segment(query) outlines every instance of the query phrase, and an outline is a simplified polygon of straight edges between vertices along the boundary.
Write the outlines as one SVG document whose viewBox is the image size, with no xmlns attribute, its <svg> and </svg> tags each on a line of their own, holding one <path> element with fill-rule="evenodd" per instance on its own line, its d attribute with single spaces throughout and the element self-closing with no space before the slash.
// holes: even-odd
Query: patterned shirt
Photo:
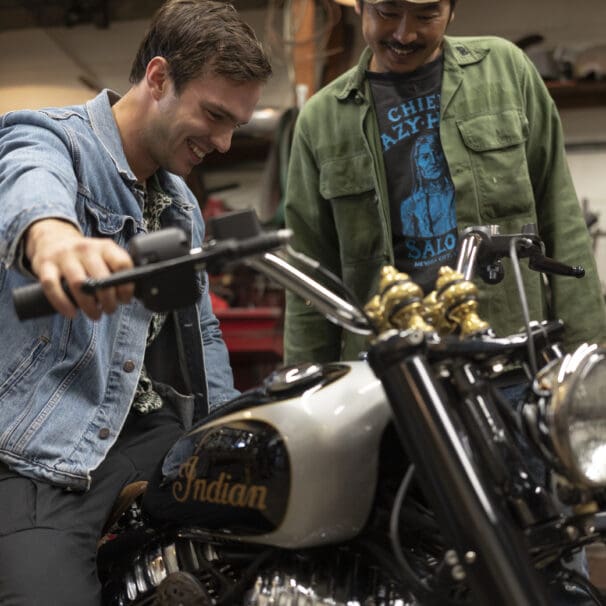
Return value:
<svg viewBox="0 0 606 606">
<path fill-rule="evenodd" d="M 147 181 L 147 192 L 143 209 L 143 216 L 148 232 L 156 231 L 161 228 L 160 217 L 163 210 L 172 204 L 172 198 L 162 190 L 156 174 Z M 154 389 L 151 379 L 148 374 L 144 365 L 141 371 L 132 406 L 135 411 L 142 414 L 146 414 L 162 407 L 162 398 Z M 167 315 L 166 313 L 154 313 L 151 319 L 147 341 L 148 347 L 161 331 Z"/>
</svg>

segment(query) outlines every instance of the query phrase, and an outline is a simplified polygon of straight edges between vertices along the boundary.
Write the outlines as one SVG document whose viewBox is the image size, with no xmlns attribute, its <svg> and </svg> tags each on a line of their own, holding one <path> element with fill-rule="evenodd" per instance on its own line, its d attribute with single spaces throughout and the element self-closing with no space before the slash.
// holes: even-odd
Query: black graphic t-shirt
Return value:
<svg viewBox="0 0 606 606">
<path fill-rule="evenodd" d="M 400 271 L 404 271 L 428 293 L 433 289 L 439 266 L 453 265 L 456 258 L 457 236 L 454 188 L 439 139 L 440 92 L 443 62 L 441 57 L 409 74 L 367 73 L 371 85 L 379 126 L 387 177 L 396 266 Z"/>
</svg>

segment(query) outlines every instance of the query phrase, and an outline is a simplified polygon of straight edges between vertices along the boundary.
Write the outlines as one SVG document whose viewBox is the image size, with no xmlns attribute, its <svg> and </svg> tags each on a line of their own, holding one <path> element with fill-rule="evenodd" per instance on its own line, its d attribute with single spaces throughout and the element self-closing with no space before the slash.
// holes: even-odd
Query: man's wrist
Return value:
<svg viewBox="0 0 606 606">
<path fill-rule="evenodd" d="M 45 218 L 37 220 L 30 225 L 25 232 L 21 242 L 20 247 L 23 252 L 22 261 L 25 267 L 29 266 L 31 270 L 31 261 L 35 254 L 38 243 L 50 232 L 60 238 L 58 232 L 65 234 L 65 229 L 73 230 L 74 234 L 81 234 L 78 228 L 72 223 L 64 219 L 56 218 Z"/>
</svg>

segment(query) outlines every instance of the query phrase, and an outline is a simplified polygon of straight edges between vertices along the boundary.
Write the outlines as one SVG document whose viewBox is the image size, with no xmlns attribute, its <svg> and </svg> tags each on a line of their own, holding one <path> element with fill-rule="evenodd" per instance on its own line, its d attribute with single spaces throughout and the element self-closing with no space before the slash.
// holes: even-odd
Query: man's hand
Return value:
<svg viewBox="0 0 606 606">
<path fill-rule="evenodd" d="M 80 289 L 81 284 L 88 278 L 102 279 L 117 271 L 130 268 L 134 265 L 127 252 L 110 239 L 85 237 L 69 222 L 57 219 L 44 219 L 31 224 L 25 235 L 25 253 L 30 262 L 33 273 L 37 276 L 48 299 L 58 312 L 67 317 L 72 318 L 76 315 L 77 310 L 66 295 L 60 281 L 65 280 L 77 304 L 89 318 L 96 320 L 104 313 L 112 313 L 116 310 L 118 303 L 127 303 L 133 297 L 134 284 L 126 284 L 113 288 L 103 289 L 94 297 L 83 294 Z"/>
</svg>

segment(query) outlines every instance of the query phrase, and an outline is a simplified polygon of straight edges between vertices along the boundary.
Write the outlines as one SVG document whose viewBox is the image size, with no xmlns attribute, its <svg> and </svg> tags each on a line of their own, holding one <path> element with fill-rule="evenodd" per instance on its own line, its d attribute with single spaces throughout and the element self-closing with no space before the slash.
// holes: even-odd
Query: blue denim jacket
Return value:
<svg viewBox="0 0 606 606">
<path fill-rule="evenodd" d="M 86 489 L 90 482 L 90 472 L 100 464 L 119 434 L 129 411 L 146 351 L 146 340 L 151 313 L 136 300 L 94 323 L 80 312 L 73 321 L 57 315 L 19 323 L 12 302 L 12 290 L 31 281 L 19 268 L 19 240 L 32 221 L 47 217 L 61 218 L 78 225 L 85 235 L 110 238 L 124 247 L 133 235 L 146 231 L 141 210 L 142 191 L 135 187 L 136 179 L 125 158 L 111 106 L 118 96 L 105 90 L 83 106 L 12 112 L 0 117 L 0 312 L 2 316 L 0 359 L 0 459 L 19 473 L 76 489 Z M 165 349 L 146 365 L 155 379 L 154 369 L 169 378 L 168 367 L 177 366 L 180 380 L 165 386 L 164 393 L 187 393 L 183 400 L 193 406 L 197 417 L 235 395 L 227 351 L 210 304 L 206 275 L 198 284 L 203 295 L 197 305 L 174 312 L 165 331 L 174 335 L 159 341 Z M 200 246 L 205 231 L 196 200 L 180 178 L 160 170 L 160 184 L 175 202 L 162 213 L 161 224 L 179 226 L 189 234 L 192 247 Z"/>
</svg>

